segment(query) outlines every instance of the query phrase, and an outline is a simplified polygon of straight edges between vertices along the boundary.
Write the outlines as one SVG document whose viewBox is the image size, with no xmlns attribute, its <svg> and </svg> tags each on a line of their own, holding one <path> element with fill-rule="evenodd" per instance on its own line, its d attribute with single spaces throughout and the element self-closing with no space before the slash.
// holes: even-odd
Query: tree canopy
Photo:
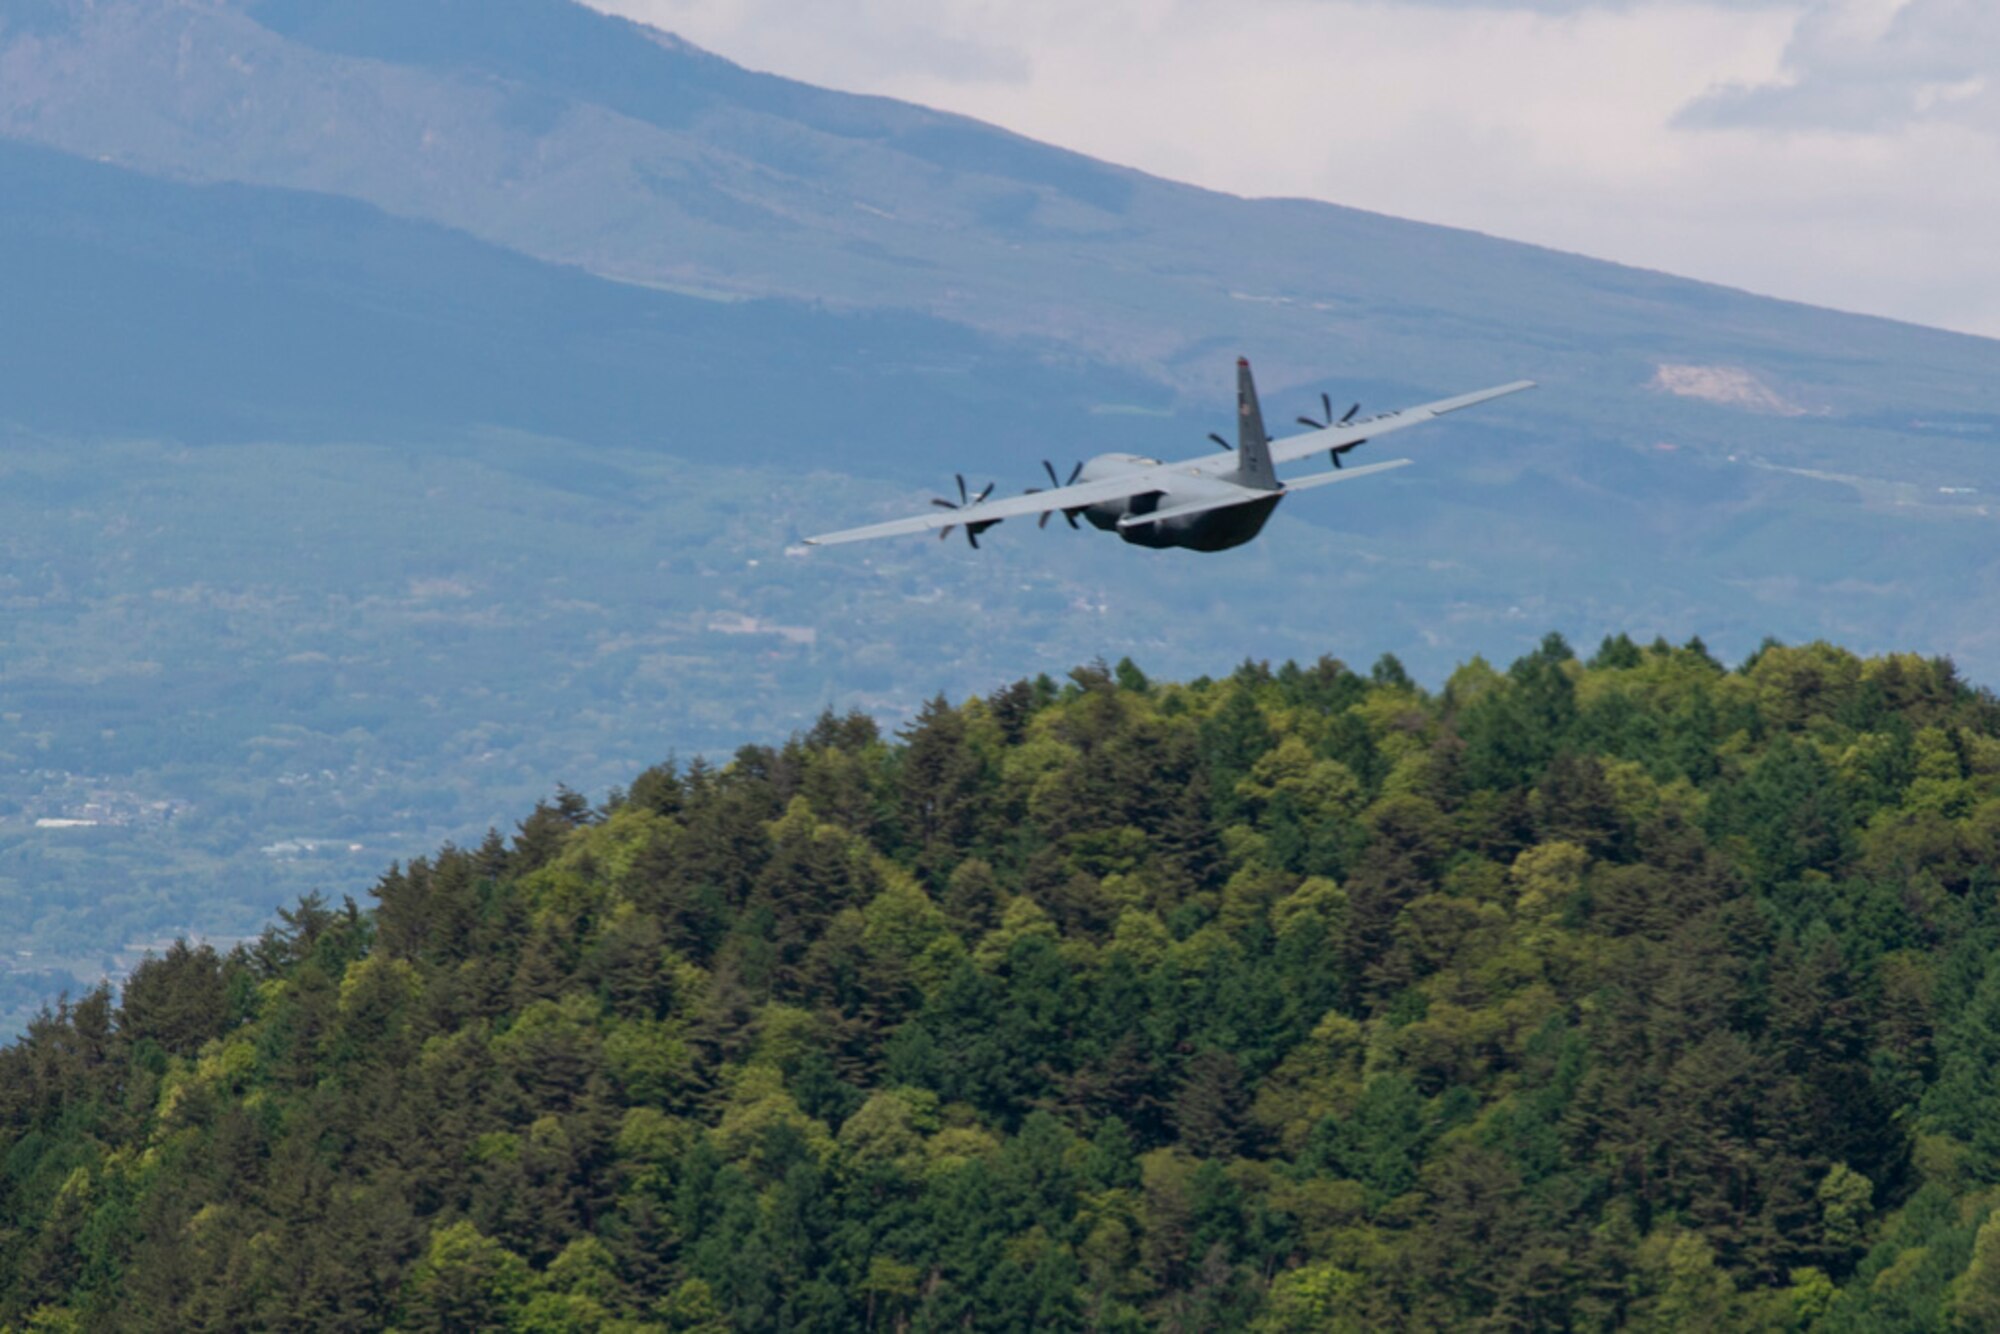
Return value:
<svg viewBox="0 0 2000 1334">
<path fill-rule="evenodd" d="M 1245 664 L 1226 679 L 1159 683 L 1128 662 L 1019 682 L 961 704 L 936 699 L 894 737 L 860 715 L 831 716 L 779 747 L 747 745 L 726 765 L 657 766 L 597 806 L 567 789 L 477 848 L 448 847 L 383 875 L 370 908 L 307 897 L 242 949 L 178 945 L 127 981 L 63 1003 L 0 1054 L 0 1330 L 271 1328 L 602 1330 L 1985 1329 L 2000 1309 L 2000 706 L 1942 661 L 1770 644 L 1732 671 L 1701 646 L 1607 640 L 1587 663 L 1556 635 L 1503 671 L 1476 660 L 1428 692 L 1395 663 Z"/>
</svg>

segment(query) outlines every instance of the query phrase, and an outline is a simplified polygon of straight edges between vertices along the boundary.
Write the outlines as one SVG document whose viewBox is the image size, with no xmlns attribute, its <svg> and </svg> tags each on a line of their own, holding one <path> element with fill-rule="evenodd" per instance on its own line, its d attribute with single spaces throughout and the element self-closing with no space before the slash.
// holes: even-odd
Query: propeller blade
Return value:
<svg viewBox="0 0 2000 1334">
<path fill-rule="evenodd" d="M 1301 416 L 1296 419 L 1299 424 L 1320 430 L 1327 429 L 1336 424 L 1331 409 L 1330 395 L 1321 393 L 1323 419 L 1316 419 L 1305 416 Z M 1340 419 L 1343 424 L 1347 419 Z"/>
<path fill-rule="evenodd" d="M 1208 438 L 1223 450 L 1228 451 L 1234 448 L 1217 433 L 1210 432 Z"/>
<path fill-rule="evenodd" d="M 971 493 L 962 474 L 953 474 L 960 498 L 957 503 L 944 498 L 933 498 L 931 502 L 934 506 L 953 511 L 976 506 L 986 501 L 994 492 L 998 482 L 991 481 L 976 495 Z M 980 549 L 976 534 L 1000 521 L 999 520 L 970 521 L 964 524 L 952 523 L 940 528 L 938 534 L 940 541 L 948 539 L 952 533 L 962 526 L 972 548 Z M 1034 494 L 1039 488 L 1030 488 L 1028 494 Z"/>
<path fill-rule="evenodd" d="M 1361 409 L 1361 404 L 1357 402 L 1352 405 L 1345 414 L 1336 420 L 1332 414 L 1330 396 L 1322 392 L 1322 401 L 1324 420 L 1301 416 L 1296 419 L 1299 424 L 1316 429 L 1324 430 L 1336 425 L 1344 426 L 1351 423 Z"/>
<path fill-rule="evenodd" d="M 1057 489 L 1076 484 L 1084 468 L 1084 463 L 1080 460 L 1075 463 L 1066 481 L 1061 478 L 1050 460 L 1044 459 L 1042 464 L 1053 486 Z M 1072 529 L 1078 526 L 1072 510 L 1061 511 Z M 1055 511 L 1046 511 L 1038 518 L 1038 527 L 1045 528 L 1050 517 Z M 1042 488 L 1030 488 L 1028 494 L 1036 494 L 1040 492 Z"/>
</svg>

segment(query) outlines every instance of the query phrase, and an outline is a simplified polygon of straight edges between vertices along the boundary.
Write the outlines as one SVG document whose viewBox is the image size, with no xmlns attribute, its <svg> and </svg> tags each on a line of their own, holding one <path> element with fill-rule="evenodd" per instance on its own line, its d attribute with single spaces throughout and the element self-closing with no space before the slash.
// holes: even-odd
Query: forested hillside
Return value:
<svg viewBox="0 0 2000 1334">
<path fill-rule="evenodd" d="M 728 766 L 656 767 L 597 807 L 565 790 L 502 837 L 390 870 L 371 909 L 306 899 L 256 944 L 225 956 L 185 946 L 45 1018 L 0 1057 L 0 1327 L 630 1330 L 1980 1329 L 2000 1320 L 2000 707 L 1940 661 L 1772 646 L 1728 672 L 1701 647 L 1607 640 L 1586 665 L 1556 636 L 1503 672 L 1473 661 L 1432 694 L 1386 657 L 1364 676 L 1331 661 L 1164 686 L 1127 663 L 1019 683 L 956 707 L 938 700 L 894 739 L 860 716 L 831 717 L 781 747 L 746 746 Z"/>
</svg>

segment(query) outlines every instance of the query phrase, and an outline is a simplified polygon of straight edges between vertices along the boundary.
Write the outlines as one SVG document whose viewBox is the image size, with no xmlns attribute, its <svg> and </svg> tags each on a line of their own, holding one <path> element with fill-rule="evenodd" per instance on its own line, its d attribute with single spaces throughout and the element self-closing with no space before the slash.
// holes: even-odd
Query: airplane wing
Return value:
<svg viewBox="0 0 2000 1334">
<path fill-rule="evenodd" d="M 1170 465 L 1160 465 L 1113 477 L 955 508 L 944 508 L 907 518 L 805 538 L 808 545 L 829 545 L 999 521 L 1004 519 L 1076 508 L 1164 489 L 1159 475 L 1171 470 Z"/>
<path fill-rule="evenodd" d="M 1274 441 L 1270 447 L 1273 464 L 1290 462 L 1319 453 L 1377 438 L 1385 434 L 1429 421 L 1446 414 L 1535 387 L 1535 381 L 1524 380 L 1445 399 L 1368 419 L 1299 434 Z"/>
</svg>

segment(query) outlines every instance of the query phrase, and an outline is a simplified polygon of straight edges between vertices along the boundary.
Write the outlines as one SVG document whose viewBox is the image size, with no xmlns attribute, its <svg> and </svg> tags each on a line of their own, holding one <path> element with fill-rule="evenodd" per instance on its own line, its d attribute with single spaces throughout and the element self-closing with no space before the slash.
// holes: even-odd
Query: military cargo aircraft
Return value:
<svg viewBox="0 0 2000 1334">
<path fill-rule="evenodd" d="M 1050 461 L 1042 461 L 1052 486 L 1032 489 L 1017 497 L 992 500 L 993 483 L 974 495 L 958 475 L 959 500 L 934 499 L 937 512 L 805 538 L 808 544 L 829 545 L 935 530 L 944 538 L 961 527 L 974 549 L 981 533 L 1008 518 L 1036 515 L 1041 527 L 1058 512 L 1075 528 L 1079 514 L 1099 530 L 1116 532 L 1126 543 L 1219 552 L 1255 538 L 1280 500 L 1293 492 L 1383 473 L 1411 463 L 1405 458 L 1347 468 L 1342 457 L 1370 439 L 1535 386 L 1524 380 L 1357 421 L 1358 404 L 1335 420 L 1329 396 L 1321 395 L 1324 419 L 1297 418 L 1308 431 L 1279 440 L 1267 435 L 1249 363 L 1240 357 L 1237 363 L 1238 444 L 1232 449 L 1219 434 L 1209 438 L 1228 453 L 1172 463 L 1125 453 L 1105 453 L 1078 464 L 1065 482 Z M 1332 470 L 1281 481 L 1274 468 L 1322 452 L 1329 454 Z"/>
</svg>

